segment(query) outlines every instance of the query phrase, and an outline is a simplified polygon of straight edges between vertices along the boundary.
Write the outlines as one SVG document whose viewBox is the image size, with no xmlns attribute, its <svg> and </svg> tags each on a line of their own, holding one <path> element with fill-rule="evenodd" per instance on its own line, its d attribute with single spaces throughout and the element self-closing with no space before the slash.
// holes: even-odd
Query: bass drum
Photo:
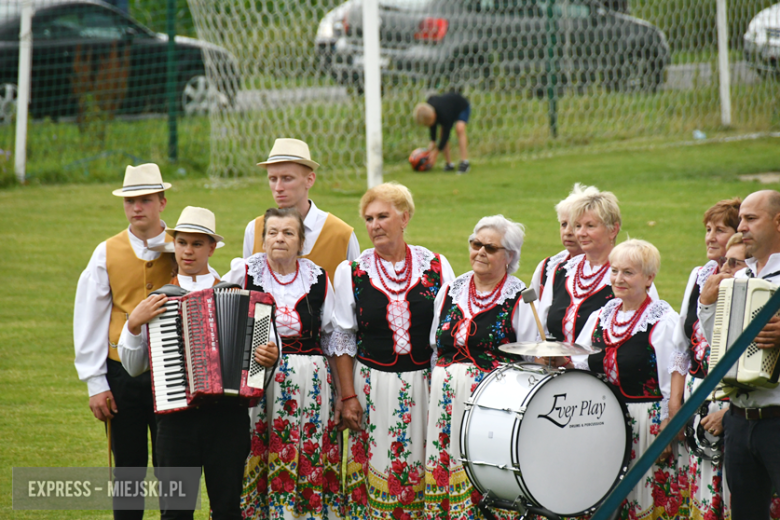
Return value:
<svg viewBox="0 0 780 520">
<path fill-rule="evenodd" d="M 528 363 L 503 365 L 486 376 L 467 401 L 460 433 L 461 456 L 467 475 L 476 489 L 506 504 L 533 505 L 562 516 L 575 516 L 592 513 L 627 471 L 631 450 L 631 428 L 626 407 L 609 385 L 590 372 L 575 369 L 551 373 L 544 367 Z"/>
</svg>

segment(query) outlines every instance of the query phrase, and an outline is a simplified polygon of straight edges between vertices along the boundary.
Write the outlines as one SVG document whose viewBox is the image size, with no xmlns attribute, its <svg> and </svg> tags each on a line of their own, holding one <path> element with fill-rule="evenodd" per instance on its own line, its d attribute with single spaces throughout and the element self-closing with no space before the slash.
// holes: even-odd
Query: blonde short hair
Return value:
<svg viewBox="0 0 780 520">
<path fill-rule="evenodd" d="M 611 252 L 609 256 L 609 260 L 611 264 L 621 260 L 625 260 L 635 265 L 637 265 L 645 276 L 652 276 L 657 274 L 660 268 L 661 258 L 658 249 L 652 244 L 644 240 L 636 239 L 630 239 L 617 245 Z"/>
<path fill-rule="evenodd" d="M 740 245 L 744 244 L 743 240 L 743 236 L 741 232 L 737 232 L 732 235 L 727 242 L 725 250 L 727 251 L 733 246 Z"/>
<path fill-rule="evenodd" d="M 408 188 L 395 181 L 391 181 L 374 187 L 368 190 L 362 197 L 359 204 L 359 213 L 362 219 L 365 217 L 365 211 L 368 205 L 377 200 L 385 201 L 391 204 L 400 215 L 404 212 L 408 212 L 410 218 L 414 215 L 415 207 L 412 195 Z"/>
<path fill-rule="evenodd" d="M 612 192 L 600 192 L 593 187 L 593 190 L 576 197 L 570 205 L 570 218 L 572 222 L 576 222 L 585 213 L 589 211 L 594 213 L 597 218 L 611 231 L 617 226 L 621 225 L 621 215 L 617 198 Z"/>
<path fill-rule="evenodd" d="M 557 204 L 556 204 L 555 208 L 559 222 L 561 222 L 563 214 L 571 217 L 571 207 L 574 202 L 581 197 L 586 196 L 592 196 L 599 193 L 599 190 L 593 186 L 586 186 L 580 183 L 575 183 L 572 190 L 568 196 Z"/>
<path fill-rule="evenodd" d="M 413 113 L 415 122 L 418 124 L 428 126 L 431 118 L 435 117 L 436 113 L 434 107 L 427 103 L 418 103 L 415 107 Z"/>
</svg>

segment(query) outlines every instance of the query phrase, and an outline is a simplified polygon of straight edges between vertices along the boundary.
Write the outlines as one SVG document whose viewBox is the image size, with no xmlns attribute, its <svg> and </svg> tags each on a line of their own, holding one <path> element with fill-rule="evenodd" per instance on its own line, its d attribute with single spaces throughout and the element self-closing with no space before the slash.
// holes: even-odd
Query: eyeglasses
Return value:
<svg viewBox="0 0 780 520">
<path fill-rule="evenodd" d="M 719 267 L 723 267 L 727 265 L 730 269 L 734 269 L 738 266 L 745 266 L 746 264 L 745 260 L 741 260 L 734 258 L 720 257 L 719 262 Z"/>
<path fill-rule="evenodd" d="M 485 249 L 486 253 L 490 254 L 494 254 L 501 250 L 506 249 L 505 247 L 493 245 L 494 244 L 485 244 L 477 240 L 470 240 L 469 242 L 470 246 L 474 251 L 478 251 L 483 248 Z"/>
</svg>

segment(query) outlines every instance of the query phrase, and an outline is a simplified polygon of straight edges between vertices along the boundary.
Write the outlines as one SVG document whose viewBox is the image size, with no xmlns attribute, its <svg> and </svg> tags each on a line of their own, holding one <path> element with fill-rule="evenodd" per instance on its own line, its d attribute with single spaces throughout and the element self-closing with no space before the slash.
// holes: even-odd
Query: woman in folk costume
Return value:
<svg viewBox="0 0 780 520">
<path fill-rule="evenodd" d="M 160 468 L 171 467 L 202 467 L 213 518 L 217 520 L 241 519 L 241 493 L 244 462 L 250 449 L 247 431 L 249 427 L 247 408 L 233 397 L 222 396 L 217 399 L 199 406 L 157 415 L 156 459 Z M 208 290 L 219 281 L 207 262 L 215 250 L 223 244 L 221 236 L 216 234 L 215 215 L 205 208 L 185 207 L 174 229 L 167 228 L 166 232 L 175 238 L 159 248 L 166 252 L 174 250 L 179 272 L 170 283 L 188 291 Z M 124 326 L 118 346 L 123 365 L 130 375 L 135 377 L 149 369 L 149 353 L 146 329 L 140 326 L 166 311 L 167 296 L 160 294 L 152 294 L 135 307 Z M 270 370 L 279 356 L 279 349 L 275 342 L 270 341 L 265 345 L 257 345 L 255 360 Z M 166 498 L 161 497 L 161 519 L 193 519 L 193 510 L 180 510 L 180 503 L 173 508 L 167 507 Z M 196 504 L 193 495 L 192 508 Z"/>
<path fill-rule="evenodd" d="M 346 470 L 348 511 L 350 518 L 423 518 L 425 434 L 428 414 L 429 380 L 432 352 L 428 339 L 434 312 L 433 303 L 442 285 L 453 279 L 454 275 L 446 258 L 423 247 L 408 245 L 403 234 L 415 210 L 412 195 L 406 187 L 396 183 L 386 183 L 366 191 L 360 202 L 360 213 L 374 247 L 363 252 L 357 260 L 340 264 L 335 275 L 336 307 L 334 314 L 335 329 L 330 345 L 331 352 L 337 359 L 343 406 L 341 414 L 342 426 L 350 429 L 347 451 L 348 463 Z"/>
<path fill-rule="evenodd" d="M 671 388 L 670 359 L 675 346 L 674 332 L 679 316 L 666 301 L 652 299 L 649 292 L 660 266 L 660 255 L 653 245 L 645 241 L 631 239 L 616 246 L 609 255 L 611 285 L 615 296 L 599 310 L 591 314 L 577 340 L 577 345 L 601 347 L 600 353 L 587 356 L 574 356 L 573 366 L 605 375 L 608 383 L 616 389 L 626 402 L 631 420 L 633 442 L 631 464 L 640 457 L 657 436 L 667 421 L 667 406 Z M 640 482 L 628 495 L 622 506 L 620 519 L 679 519 L 683 497 L 677 485 L 676 460 L 671 454 L 671 446 L 667 448 Z"/>
<path fill-rule="evenodd" d="M 579 334 L 591 313 L 599 309 L 613 297 L 609 273 L 610 265 L 608 260 L 621 227 L 621 215 L 617 198 L 610 192 L 599 192 L 596 188 L 590 187 L 572 201 L 569 208 L 570 218 L 574 223 L 575 235 L 583 254 L 561 263 L 555 273 L 552 283 L 548 282 L 539 302 L 539 313 L 548 335 L 558 341 L 573 343 Z M 654 284 L 649 291 L 652 299 L 659 299 Z"/>
<path fill-rule="evenodd" d="M 692 269 L 684 295 L 678 324 L 675 333 L 679 350 L 673 352 L 670 364 L 680 370 L 672 373 L 671 394 L 668 413 L 673 416 L 708 373 L 710 349 L 699 324 L 697 310 L 700 291 L 709 277 L 721 270 L 721 259 L 727 256 L 729 240 L 735 235 L 739 222 L 740 198 L 720 201 L 706 211 L 704 217 L 706 254 L 708 262 L 703 266 Z M 723 463 L 705 459 L 689 451 L 681 444 L 679 451 L 678 484 L 689 498 L 686 505 L 690 516 L 710 520 L 727 519 L 731 517 L 730 496 L 725 477 Z M 701 420 L 702 426 L 715 436 L 723 433 L 722 416 L 728 409 L 728 402 L 721 401 L 708 403 L 708 415 Z M 732 248 L 731 254 L 741 253 L 742 267 L 744 267 L 744 244 Z"/>
<path fill-rule="evenodd" d="M 460 461 L 459 433 L 466 401 L 486 374 L 510 358 L 497 349 L 500 345 L 513 342 L 537 340 L 538 331 L 532 311 L 520 296 L 526 284 L 510 274 L 517 270 L 524 237 L 523 227 L 499 215 L 481 218 L 469 239 L 471 270 L 441 289 L 435 303 L 435 317 L 430 333 L 430 343 L 436 350 L 438 358 L 432 375 L 426 451 L 426 490 L 425 497 L 426 517 L 432 519 L 461 519 L 482 518 L 477 506 L 481 497 L 471 484 Z"/>
<path fill-rule="evenodd" d="M 224 281 L 237 283 L 245 288 L 272 294 L 276 303 L 276 327 L 282 341 L 282 355 L 262 401 L 250 410 L 251 426 L 251 451 L 246 463 L 242 506 L 244 518 L 298 519 L 323 519 L 340 517 L 339 450 L 330 364 L 324 354 L 332 327 L 333 291 L 326 272 L 308 259 L 298 258 L 304 243 L 304 222 L 295 208 L 272 209 L 265 212 L 263 232 L 264 253 L 256 253 L 246 259 L 234 259 Z"/>
<path fill-rule="evenodd" d="M 535 290 L 537 297 L 541 299 L 545 288 L 553 283 L 555 276 L 562 264 L 564 264 L 570 259 L 583 253 L 575 235 L 574 224 L 570 217 L 570 206 L 575 199 L 589 190 L 593 191 L 597 189 L 576 183 L 573 188 L 572 192 L 555 206 L 558 220 L 560 237 L 564 250 L 551 257 L 547 257 L 538 264 L 533 274 L 530 286 Z"/>
</svg>

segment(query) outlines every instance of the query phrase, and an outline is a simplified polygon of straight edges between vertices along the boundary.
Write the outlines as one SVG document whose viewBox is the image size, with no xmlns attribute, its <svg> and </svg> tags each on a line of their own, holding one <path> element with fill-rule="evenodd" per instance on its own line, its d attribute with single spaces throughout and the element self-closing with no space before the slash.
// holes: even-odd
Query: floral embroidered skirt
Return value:
<svg viewBox="0 0 780 520">
<path fill-rule="evenodd" d="M 629 494 L 623 504 L 620 519 L 655 519 L 674 520 L 678 519 L 683 499 L 682 493 L 677 481 L 677 458 L 673 455 L 659 463 L 656 461 L 650 469 Z M 627 407 L 631 417 L 632 435 L 632 449 L 630 467 L 646 450 L 655 439 L 660 431 L 661 413 L 659 401 L 648 403 L 628 403 Z"/>
<path fill-rule="evenodd" d="M 364 431 L 350 431 L 348 445 L 348 458 L 346 476 L 347 511 L 350 518 L 358 520 L 371 519 L 393 519 L 404 520 L 424 518 L 424 469 L 425 439 L 428 411 L 429 369 L 399 373 L 379 371 L 368 367 L 355 360 L 354 383 L 359 402 L 364 411 Z"/>
<path fill-rule="evenodd" d="M 472 364 L 455 363 L 446 367 L 438 366 L 434 368 L 431 379 L 430 415 L 428 423 L 426 452 L 425 495 L 426 516 L 429 520 L 448 519 L 464 520 L 484 517 L 476 506 L 482 497 L 474 488 L 468 478 L 461 462 L 460 431 L 466 401 L 480 382 L 488 374 L 481 371 Z M 499 518 L 516 518 L 521 515 L 512 512 L 494 509 L 493 513 Z"/>
<path fill-rule="evenodd" d="M 714 463 L 710 460 L 703 459 L 690 452 L 684 443 L 678 443 L 678 472 L 677 481 L 682 493 L 687 500 L 685 505 L 687 515 L 692 519 L 699 520 L 727 520 L 731 518 L 730 501 L 730 494 L 726 482 L 723 462 Z M 687 375 L 684 397 L 686 401 L 703 380 Z M 709 414 L 714 413 L 728 407 L 728 402 L 710 402 L 709 407 Z"/>
<path fill-rule="evenodd" d="M 257 519 L 318 519 L 341 518 L 342 504 L 340 489 L 340 463 L 339 434 L 333 419 L 333 395 L 331 389 L 331 372 L 327 361 L 323 356 L 285 355 L 281 359 L 265 395 L 258 405 L 250 410 L 252 433 L 251 451 L 245 467 L 242 507 L 244 518 Z"/>
</svg>

